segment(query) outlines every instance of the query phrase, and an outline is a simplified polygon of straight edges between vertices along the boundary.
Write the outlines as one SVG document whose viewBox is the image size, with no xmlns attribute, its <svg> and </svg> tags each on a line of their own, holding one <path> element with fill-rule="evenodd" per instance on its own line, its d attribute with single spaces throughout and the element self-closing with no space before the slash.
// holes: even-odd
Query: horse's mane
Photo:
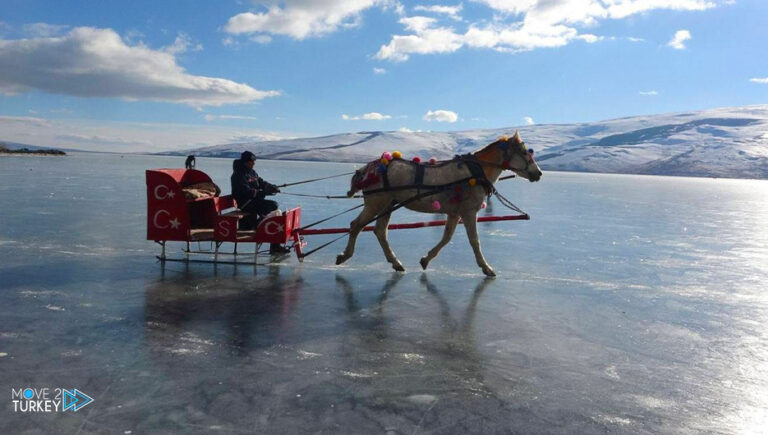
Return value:
<svg viewBox="0 0 768 435">
<path fill-rule="evenodd" d="M 494 141 L 486 145 L 471 152 L 471 154 L 475 155 L 476 156 L 484 151 L 488 150 L 493 146 L 497 145 L 501 142 L 505 142 L 509 140 L 509 138 L 507 135 L 503 135 Z"/>
</svg>

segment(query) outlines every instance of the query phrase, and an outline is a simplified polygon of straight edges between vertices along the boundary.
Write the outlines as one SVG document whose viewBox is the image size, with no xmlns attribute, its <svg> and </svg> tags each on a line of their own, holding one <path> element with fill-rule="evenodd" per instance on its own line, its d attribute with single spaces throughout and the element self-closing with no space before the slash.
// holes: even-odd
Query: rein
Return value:
<svg viewBox="0 0 768 435">
<path fill-rule="evenodd" d="M 286 187 L 318 181 L 350 175 L 355 174 L 354 170 L 353 172 L 349 172 L 335 175 L 317 178 L 300 181 L 291 183 L 287 183 L 275 186 L 279 188 L 282 187 Z"/>
</svg>

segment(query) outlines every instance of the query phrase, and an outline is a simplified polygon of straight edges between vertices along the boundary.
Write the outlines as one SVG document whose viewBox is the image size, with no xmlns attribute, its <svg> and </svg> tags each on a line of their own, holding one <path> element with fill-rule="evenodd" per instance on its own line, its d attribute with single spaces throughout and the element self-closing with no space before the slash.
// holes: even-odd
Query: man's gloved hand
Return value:
<svg viewBox="0 0 768 435">
<path fill-rule="evenodd" d="M 265 184 L 264 190 L 267 195 L 274 195 L 280 192 L 280 189 L 275 185 L 267 182 L 263 183 Z"/>
</svg>

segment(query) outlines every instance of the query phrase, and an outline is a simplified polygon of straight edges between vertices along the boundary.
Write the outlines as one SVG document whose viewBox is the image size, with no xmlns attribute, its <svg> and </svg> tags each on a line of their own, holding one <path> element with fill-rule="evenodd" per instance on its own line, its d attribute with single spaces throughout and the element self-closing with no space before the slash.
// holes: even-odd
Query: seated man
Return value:
<svg viewBox="0 0 768 435">
<path fill-rule="evenodd" d="M 233 172 L 231 179 L 232 195 L 240 210 L 250 214 L 240 220 L 240 230 L 247 230 L 254 229 L 260 220 L 269 213 L 278 208 L 278 202 L 265 199 L 266 195 L 273 195 L 280 192 L 279 188 L 259 177 L 254 168 L 256 157 L 251 151 L 244 151 L 239 159 L 233 161 Z M 270 253 L 284 253 L 289 251 L 278 244 L 271 244 Z"/>
</svg>

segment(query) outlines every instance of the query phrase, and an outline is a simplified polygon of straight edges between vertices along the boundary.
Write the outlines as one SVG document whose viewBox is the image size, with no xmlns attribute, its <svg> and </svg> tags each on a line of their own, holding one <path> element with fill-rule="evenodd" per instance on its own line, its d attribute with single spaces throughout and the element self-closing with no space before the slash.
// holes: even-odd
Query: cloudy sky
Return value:
<svg viewBox="0 0 768 435">
<path fill-rule="evenodd" d="M 0 140 L 39 145 L 115 151 L 158 151 L 257 139 L 319 135 L 366 130 L 458 130 L 600 120 L 625 116 L 768 103 L 768 3 L 763 0 L 474 0 L 452 1 L 344 0 L 158 0 L 125 2 L 4 0 L 0 4 Z"/>
</svg>

